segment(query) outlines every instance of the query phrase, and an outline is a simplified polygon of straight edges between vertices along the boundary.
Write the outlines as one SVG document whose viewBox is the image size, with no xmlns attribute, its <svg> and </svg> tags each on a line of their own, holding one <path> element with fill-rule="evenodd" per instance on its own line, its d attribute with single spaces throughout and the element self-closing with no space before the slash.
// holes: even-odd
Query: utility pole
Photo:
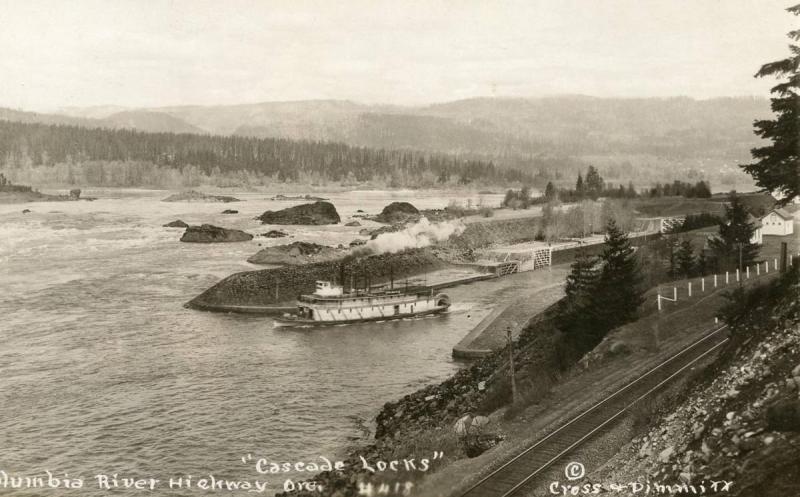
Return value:
<svg viewBox="0 0 800 497">
<path fill-rule="evenodd" d="M 517 397 L 517 391 L 515 379 L 514 352 L 511 325 L 506 327 L 507 336 L 507 340 L 509 352 L 509 359 L 510 377 L 512 396 L 512 405 L 516 403 Z"/>
</svg>

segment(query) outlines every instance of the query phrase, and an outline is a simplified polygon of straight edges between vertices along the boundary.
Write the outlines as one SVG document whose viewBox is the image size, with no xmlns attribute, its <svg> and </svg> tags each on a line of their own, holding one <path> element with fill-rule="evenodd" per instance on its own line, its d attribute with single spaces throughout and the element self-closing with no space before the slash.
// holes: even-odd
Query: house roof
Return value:
<svg viewBox="0 0 800 497">
<path fill-rule="evenodd" d="M 762 219 L 766 218 L 767 217 L 773 213 L 775 213 L 784 219 L 788 220 L 792 220 L 793 218 L 792 214 L 791 214 L 786 210 L 782 208 L 777 208 L 779 209 L 774 209 L 762 217 Z"/>
</svg>

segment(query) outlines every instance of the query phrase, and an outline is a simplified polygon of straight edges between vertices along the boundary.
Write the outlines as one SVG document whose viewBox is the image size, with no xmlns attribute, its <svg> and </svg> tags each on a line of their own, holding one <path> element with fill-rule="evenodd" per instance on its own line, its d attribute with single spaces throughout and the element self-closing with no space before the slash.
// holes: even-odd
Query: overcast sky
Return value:
<svg viewBox="0 0 800 497">
<path fill-rule="evenodd" d="M 0 106 L 37 110 L 108 104 L 137 107 L 185 104 L 225 104 L 308 99 L 347 99 L 369 103 L 420 104 L 478 96 L 537 96 L 570 93 L 604 96 L 687 96 L 766 95 L 774 81 L 752 78 L 760 64 L 788 55 L 786 32 L 797 27 L 798 20 L 783 10 L 793 2 L 773 0 L 448 0 L 437 1 L 285 0 L 0 0 Z"/>
</svg>

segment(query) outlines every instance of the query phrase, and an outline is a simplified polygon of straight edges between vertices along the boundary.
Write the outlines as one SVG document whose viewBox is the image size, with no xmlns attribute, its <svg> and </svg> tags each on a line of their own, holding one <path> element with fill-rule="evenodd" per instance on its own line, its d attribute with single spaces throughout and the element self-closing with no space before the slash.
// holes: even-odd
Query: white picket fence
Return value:
<svg viewBox="0 0 800 497">
<path fill-rule="evenodd" d="M 692 298 L 694 296 L 705 293 L 707 289 L 711 290 L 746 281 L 755 278 L 779 271 L 779 262 L 777 257 L 770 261 L 766 261 L 747 267 L 740 273 L 738 268 L 734 271 L 726 271 L 725 273 L 715 274 L 703 277 L 698 280 L 686 282 L 680 285 L 681 293 L 686 299 Z M 661 288 L 656 297 L 657 304 L 659 312 L 663 308 L 662 301 L 675 302 L 679 301 L 679 285 L 672 285 L 671 296 L 661 295 Z M 794 256 L 787 256 L 787 266 L 791 268 Z M 696 286 L 692 283 L 698 283 Z M 796 255 L 800 256 L 800 252 Z M 685 288 L 686 292 L 682 292 Z"/>
</svg>

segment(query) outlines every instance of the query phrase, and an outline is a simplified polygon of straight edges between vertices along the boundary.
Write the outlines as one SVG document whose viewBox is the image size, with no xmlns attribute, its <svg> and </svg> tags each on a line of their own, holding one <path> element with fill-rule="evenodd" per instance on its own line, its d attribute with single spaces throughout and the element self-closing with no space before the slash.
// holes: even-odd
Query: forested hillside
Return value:
<svg viewBox="0 0 800 497">
<path fill-rule="evenodd" d="M 349 101 L 323 100 L 276 102 L 221 106 L 182 106 L 145 109 L 152 112 L 164 114 L 209 133 L 262 137 L 334 141 L 373 148 L 407 148 L 449 153 L 485 154 L 494 156 L 542 154 L 575 156 L 612 155 L 651 155 L 679 160 L 685 158 L 720 158 L 743 161 L 749 159 L 749 148 L 759 143 L 752 130 L 752 121 L 770 116 L 769 100 L 762 98 L 736 97 L 699 100 L 686 97 L 660 98 L 603 98 L 575 95 L 537 98 L 475 98 L 425 106 L 409 107 L 361 104 Z M 114 108 L 105 115 L 72 109 L 70 113 L 75 116 L 112 117 Z M 142 122 L 129 126 L 145 131 L 159 131 Z"/>
<path fill-rule="evenodd" d="M 350 146 L 339 143 L 192 134 L 146 133 L 124 129 L 119 130 L 0 121 L 0 167 L 10 171 L 54 165 L 66 178 L 59 179 L 71 184 L 78 169 L 84 180 L 94 185 L 121 186 L 151 185 L 160 181 L 152 176 L 166 168 L 190 174 L 220 177 L 237 173 L 246 173 L 281 181 L 320 180 L 350 182 L 364 182 L 379 177 L 388 178 L 392 186 L 411 186 L 419 183 L 500 184 L 531 180 L 530 176 L 515 169 L 500 169 L 490 161 L 466 160 L 453 156 L 423 152 L 374 149 Z"/>
</svg>

